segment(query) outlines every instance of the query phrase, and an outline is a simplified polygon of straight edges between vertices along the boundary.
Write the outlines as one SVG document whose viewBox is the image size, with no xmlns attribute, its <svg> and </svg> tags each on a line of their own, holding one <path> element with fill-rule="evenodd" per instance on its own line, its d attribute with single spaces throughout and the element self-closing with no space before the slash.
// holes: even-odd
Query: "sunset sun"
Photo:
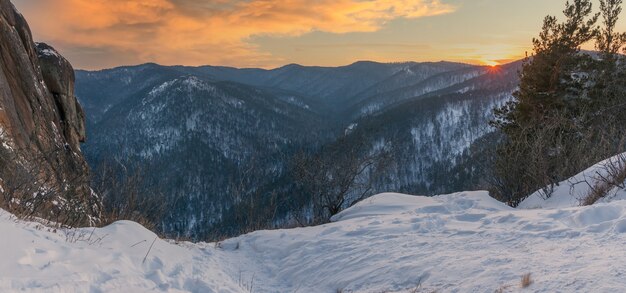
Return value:
<svg viewBox="0 0 626 293">
<path fill-rule="evenodd" d="M 500 65 L 500 63 L 496 61 L 492 60 L 482 60 L 481 63 L 488 66 L 494 67 Z"/>
</svg>

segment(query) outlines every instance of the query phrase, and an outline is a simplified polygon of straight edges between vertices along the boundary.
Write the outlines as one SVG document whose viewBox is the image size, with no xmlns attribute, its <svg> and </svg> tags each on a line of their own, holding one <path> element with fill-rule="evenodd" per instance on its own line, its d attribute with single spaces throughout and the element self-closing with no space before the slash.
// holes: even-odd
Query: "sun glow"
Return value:
<svg viewBox="0 0 626 293">
<path fill-rule="evenodd" d="M 482 60 L 482 63 L 485 65 L 493 67 L 500 65 L 500 63 L 496 61 L 492 60 Z"/>
</svg>

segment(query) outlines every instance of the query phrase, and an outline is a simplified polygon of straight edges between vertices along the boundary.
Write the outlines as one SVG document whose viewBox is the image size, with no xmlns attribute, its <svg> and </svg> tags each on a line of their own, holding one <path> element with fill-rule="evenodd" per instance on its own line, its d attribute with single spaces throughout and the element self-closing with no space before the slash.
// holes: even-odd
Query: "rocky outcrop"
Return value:
<svg viewBox="0 0 626 293">
<path fill-rule="evenodd" d="M 78 149 L 80 142 L 84 142 L 86 138 L 85 129 L 85 117 L 82 108 L 74 94 L 74 83 L 75 81 L 74 70 L 70 63 L 53 48 L 45 43 L 36 43 L 37 52 L 44 81 L 49 91 L 53 96 L 61 120 L 64 136 L 73 148 Z"/>
<path fill-rule="evenodd" d="M 23 17 L 8 0 L 0 0 L 0 194 L 0 206 L 17 212 L 50 218 L 66 224 L 77 225 L 93 224 L 97 220 L 99 211 L 99 202 L 89 187 L 89 170 L 80 149 L 80 142 L 85 141 L 85 129 L 84 114 L 74 95 L 74 72 L 69 62 L 48 45 L 34 43 L 27 23 Z"/>
</svg>

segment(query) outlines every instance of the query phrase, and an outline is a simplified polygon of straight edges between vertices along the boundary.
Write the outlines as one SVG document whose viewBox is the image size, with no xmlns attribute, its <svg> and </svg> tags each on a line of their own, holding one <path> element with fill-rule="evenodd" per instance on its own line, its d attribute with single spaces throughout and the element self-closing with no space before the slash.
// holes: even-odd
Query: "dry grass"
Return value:
<svg viewBox="0 0 626 293">
<path fill-rule="evenodd" d="M 608 174 L 604 177 L 597 172 L 595 180 L 598 180 L 593 186 L 589 183 L 591 190 L 589 194 L 581 201 L 581 205 L 585 206 L 592 205 L 602 198 L 606 197 L 610 191 L 617 187 L 623 189 L 626 187 L 624 184 L 626 180 L 626 159 L 622 156 L 618 156 L 618 158 L 608 162 L 604 168 L 604 171 Z"/>
<path fill-rule="evenodd" d="M 433 289 L 423 288 L 421 279 L 419 279 L 415 286 L 410 288 L 404 289 L 399 291 L 393 290 L 389 290 L 377 291 L 377 293 L 437 293 L 441 292 L 437 289 Z M 353 291 L 349 291 L 350 293 Z"/>
<path fill-rule="evenodd" d="M 606 182 L 601 181 L 596 184 L 596 185 L 592 187 L 590 192 L 582 201 L 581 205 L 583 206 L 587 206 L 592 205 L 602 198 L 604 198 L 612 188 L 610 184 Z"/>
<path fill-rule="evenodd" d="M 495 293 L 505 293 L 507 289 L 511 288 L 511 285 L 502 285 L 501 287 L 495 290 Z"/>
<path fill-rule="evenodd" d="M 521 276 L 520 287 L 523 289 L 527 288 L 533 284 L 533 281 L 531 277 L 531 273 L 527 273 Z M 505 285 L 502 285 L 497 289 L 493 292 L 497 293 L 501 293 L 510 292 L 516 286 L 509 284 Z"/>
<path fill-rule="evenodd" d="M 531 278 L 531 273 L 526 273 L 528 274 L 524 274 L 521 279 L 521 288 L 526 288 L 530 286 L 533 282 Z"/>
</svg>

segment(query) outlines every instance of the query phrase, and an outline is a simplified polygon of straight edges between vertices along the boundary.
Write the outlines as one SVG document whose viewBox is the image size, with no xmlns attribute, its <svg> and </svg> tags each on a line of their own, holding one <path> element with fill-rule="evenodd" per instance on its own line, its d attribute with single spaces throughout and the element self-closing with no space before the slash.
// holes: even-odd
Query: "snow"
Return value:
<svg viewBox="0 0 626 293">
<path fill-rule="evenodd" d="M 212 258 L 200 247 L 190 248 L 188 244 L 175 245 L 160 239 L 156 239 L 156 235 L 136 223 L 128 221 L 121 221 L 100 229 L 54 230 L 35 223 L 29 223 L 15 220 L 10 214 L 0 210 L 0 248 L 0 259 L 0 292 L 20 291 L 35 292 L 148 292 L 155 291 L 178 292 L 242 292 L 237 284 L 232 282 L 220 269 L 218 258 Z M 145 262 L 143 258 L 149 252 Z"/>
<path fill-rule="evenodd" d="M 620 292 L 626 283 L 625 255 L 622 248 L 626 235 L 626 201 L 615 201 L 582 207 L 531 209 L 513 209 L 493 199 L 484 190 L 428 197 L 389 193 L 377 195 L 361 202 L 334 217 L 333 222 L 320 226 L 285 230 L 259 231 L 220 242 L 191 244 L 158 239 L 156 235 L 134 222 L 120 221 L 104 228 L 94 229 L 54 230 L 39 224 L 17 220 L 0 209 L 0 284 L 0 292 L 24 291 L 32 292 L 339 292 L 493 292 L 501 287 L 506 292 Z M 527 291 L 520 288 L 520 277 L 531 272 L 533 283 Z"/>
<path fill-rule="evenodd" d="M 0 123 L 0 146 L 1 146 L 7 150 L 12 151 L 14 151 L 14 144 L 9 134 L 8 136 L 8 132 Z"/>
<path fill-rule="evenodd" d="M 43 49 L 38 52 L 39 54 L 39 56 L 51 56 L 56 57 L 58 58 L 59 56 L 57 52 L 53 50 L 49 49 Z"/>
<path fill-rule="evenodd" d="M 174 79 L 163 83 L 160 85 L 153 88 L 148 94 L 148 96 L 153 97 L 155 97 L 161 94 L 170 87 L 176 82 L 178 81 L 178 79 Z M 148 102 L 144 100 L 142 102 L 143 106 L 144 105 Z"/>
<path fill-rule="evenodd" d="M 561 208 L 579 206 L 582 200 L 586 198 L 591 192 L 594 186 L 603 180 L 602 179 L 608 177 L 608 169 L 612 166 L 622 167 L 626 166 L 626 153 L 623 153 L 598 163 L 576 175 L 558 184 L 552 191 L 550 196 L 546 196 L 545 192 L 540 190 L 532 194 L 519 205 L 518 208 L 528 209 L 539 208 Z M 626 199 L 626 191 L 616 187 L 609 190 L 607 197 L 600 199 L 600 202 L 604 202 L 616 200 Z"/>
<path fill-rule="evenodd" d="M 190 93 L 195 90 L 200 90 L 207 91 L 211 92 L 216 90 L 216 88 L 204 82 L 198 78 L 194 76 L 187 76 L 182 82 L 182 84 L 185 88 L 188 93 Z M 190 98 L 193 98 L 193 95 L 189 95 Z"/>
<path fill-rule="evenodd" d="M 358 124 L 359 123 L 350 123 L 352 124 L 348 125 L 344 131 L 344 135 L 346 136 L 350 134 L 357 128 Z"/>
<path fill-rule="evenodd" d="M 311 107 L 304 102 L 297 98 L 293 96 L 290 96 L 286 98 L 286 102 L 290 104 L 295 105 L 304 109 L 305 109 L 309 110 L 310 108 Z"/>
</svg>

